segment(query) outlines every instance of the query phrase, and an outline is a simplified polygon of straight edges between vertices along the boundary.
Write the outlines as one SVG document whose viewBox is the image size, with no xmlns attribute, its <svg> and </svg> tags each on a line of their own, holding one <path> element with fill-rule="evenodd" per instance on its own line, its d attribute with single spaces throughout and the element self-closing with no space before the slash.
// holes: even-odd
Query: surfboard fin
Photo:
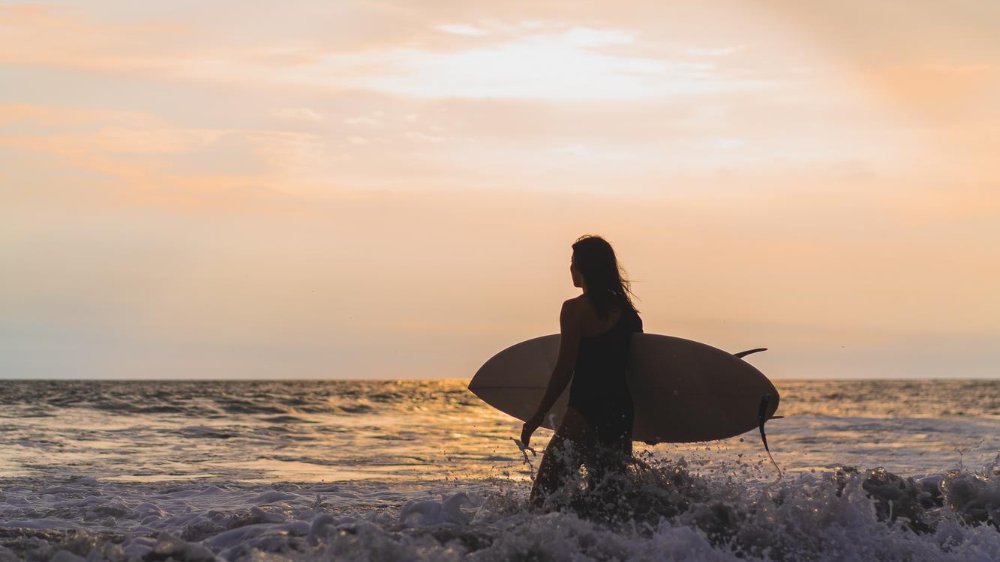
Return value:
<svg viewBox="0 0 1000 562">
<path fill-rule="evenodd" d="M 762 396 L 758 411 L 759 429 L 765 450 L 769 458 L 778 471 L 780 480 L 782 472 L 779 466 L 774 459 L 769 449 L 764 426 L 767 420 L 767 413 L 768 407 L 773 397 L 771 394 L 766 394 Z M 753 350 L 743 353 L 751 353 L 757 350 Z"/>
<path fill-rule="evenodd" d="M 769 348 L 756 348 L 752 349 L 732 354 L 739 358 L 743 358 L 748 355 L 755 353 L 766 351 Z"/>
</svg>

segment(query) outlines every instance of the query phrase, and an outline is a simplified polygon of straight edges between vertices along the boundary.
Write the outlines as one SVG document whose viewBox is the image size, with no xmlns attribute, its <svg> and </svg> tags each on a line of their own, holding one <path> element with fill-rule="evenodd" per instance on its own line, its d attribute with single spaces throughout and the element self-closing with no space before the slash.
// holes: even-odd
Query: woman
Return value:
<svg viewBox="0 0 1000 562">
<path fill-rule="evenodd" d="M 626 381 L 627 356 L 632 333 L 642 331 L 642 322 L 631 300 L 629 282 L 623 278 L 612 247 L 601 237 L 584 235 L 574 243 L 570 270 L 574 285 L 582 289 L 582 294 L 563 303 L 560 318 L 561 337 L 558 359 L 546 391 L 535 414 L 524 424 L 521 440 L 527 447 L 531 436 L 572 378 L 569 403 L 561 423 L 548 445 L 531 492 L 530 502 L 538 507 L 549 494 L 560 488 L 569 476 L 578 474 L 581 465 L 586 465 L 591 487 L 597 487 L 608 471 L 624 471 L 624 462 L 631 454 L 633 407 Z"/>
</svg>

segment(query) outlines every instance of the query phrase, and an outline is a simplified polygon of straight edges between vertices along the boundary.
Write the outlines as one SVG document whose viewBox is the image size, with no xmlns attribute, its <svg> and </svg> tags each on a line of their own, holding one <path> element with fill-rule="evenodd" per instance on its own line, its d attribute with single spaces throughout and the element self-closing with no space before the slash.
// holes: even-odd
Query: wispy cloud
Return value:
<svg viewBox="0 0 1000 562">
<path fill-rule="evenodd" d="M 436 98 L 499 98 L 577 101 L 601 101 L 659 99 L 679 96 L 757 90 L 768 87 L 764 81 L 727 75 L 713 64 L 668 59 L 603 53 L 593 48 L 626 43 L 626 36 L 619 33 L 600 34 L 591 30 L 577 30 L 565 34 L 533 35 L 496 45 L 441 53 L 416 50 L 399 50 L 387 53 L 334 58 L 329 61 L 333 65 L 354 69 L 350 83 L 394 94 Z"/>
<path fill-rule="evenodd" d="M 746 48 L 742 46 L 726 46 L 724 47 L 687 47 L 681 50 L 684 53 L 692 56 L 701 57 L 725 57 L 733 55 Z"/>
<path fill-rule="evenodd" d="M 325 120 L 325 117 L 320 113 L 310 108 L 298 107 L 293 108 L 282 108 L 275 112 L 276 116 L 282 119 L 315 122 L 321 122 Z"/>
<path fill-rule="evenodd" d="M 436 27 L 437 30 L 451 34 L 469 36 L 482 36 L 488 33 L 485 29 L 476 26 L 465 24 L 444 24 Z"/>
<path fill-rule="evenodd" d="M 0 5 L 0 62 L 23 65 L 27 64 L 117 72 L 130 71 L 146 71 L 160 69 L 169 61 L 170 48 L 182 48 L 184 39 L 190 39 L 188 27 L 176 24 L 152 22 L 113 23 L 92 18 L 83 10 L 41 5 Z"/>
<path fill-rule="evenodd" d="M 582 47 L 600 47 L 612 45 L 623 45 L 635 43 L 635 38 L 634 33 L 622 30 L 614 29 L 598 29 L 586 27 L 576 27 L 562 34 L 562 38 L 570 45 Z"/>
</svg>

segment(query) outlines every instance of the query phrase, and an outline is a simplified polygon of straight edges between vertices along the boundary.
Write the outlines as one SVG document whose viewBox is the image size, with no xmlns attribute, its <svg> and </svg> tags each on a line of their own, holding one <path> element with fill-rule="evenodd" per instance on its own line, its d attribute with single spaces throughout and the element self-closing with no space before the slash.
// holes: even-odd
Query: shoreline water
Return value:
<svg viewBox="0 0 1000 562">
<path fill-rule="evenodd" d="M 692 560 L 996 560 L 999 552 L 1000 471 L 964 472 L 915 480 L 880 471 L 843 470 L 825 474 L 800 474 L 772 483 L 736 478 L 706 477 L 677 465 L 661 467 L 657 476 L 633 488 L 617 510 L 595 512 L 570 501 L 544 513 L 528 510 L 524 483 L 498 480 L 451 480 L 402 484 L 376 481 L 329 483 L 194 481 L 147 483 L 107 482 L 92 478 L 38 479 L 3 479 L 0 503 L 0 560 L 293 560 Z"/>
</svg>

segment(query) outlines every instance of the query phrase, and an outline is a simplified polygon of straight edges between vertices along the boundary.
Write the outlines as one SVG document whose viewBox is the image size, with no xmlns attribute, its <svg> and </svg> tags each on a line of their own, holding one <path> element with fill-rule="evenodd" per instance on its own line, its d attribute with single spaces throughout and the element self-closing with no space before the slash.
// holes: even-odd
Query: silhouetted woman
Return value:
<svg viewBox="0 0 1000 562">
<path fill-rule="evenodd" d="M 582 294 L 563 303 L 560 315 L 561 338 L 558 359 L 546 391 L 535 414 L 524 424 L 521 440 L 527 445 L 533 432 L 540 426 L 545 416 L 571 380 L 568 408 L 545 452 L 531 492 L 531 504 L 540 505 L 548 495 L 563 486 L 569 476 L 578 474 L 581 465 L 586 466 L 591 487 L 597 486 L 609 471 L 622 471 L 632 451 L 633 406 L 626 380 L 627 361 L 631 335 L 642 330 L 642 322 L 631 300 L 629 282 L 623 278 L 612 247 L 601 237 L 584 235 L 574 243 L 570 269 L 574 286 L 582 288 Z"/>
</svg>

